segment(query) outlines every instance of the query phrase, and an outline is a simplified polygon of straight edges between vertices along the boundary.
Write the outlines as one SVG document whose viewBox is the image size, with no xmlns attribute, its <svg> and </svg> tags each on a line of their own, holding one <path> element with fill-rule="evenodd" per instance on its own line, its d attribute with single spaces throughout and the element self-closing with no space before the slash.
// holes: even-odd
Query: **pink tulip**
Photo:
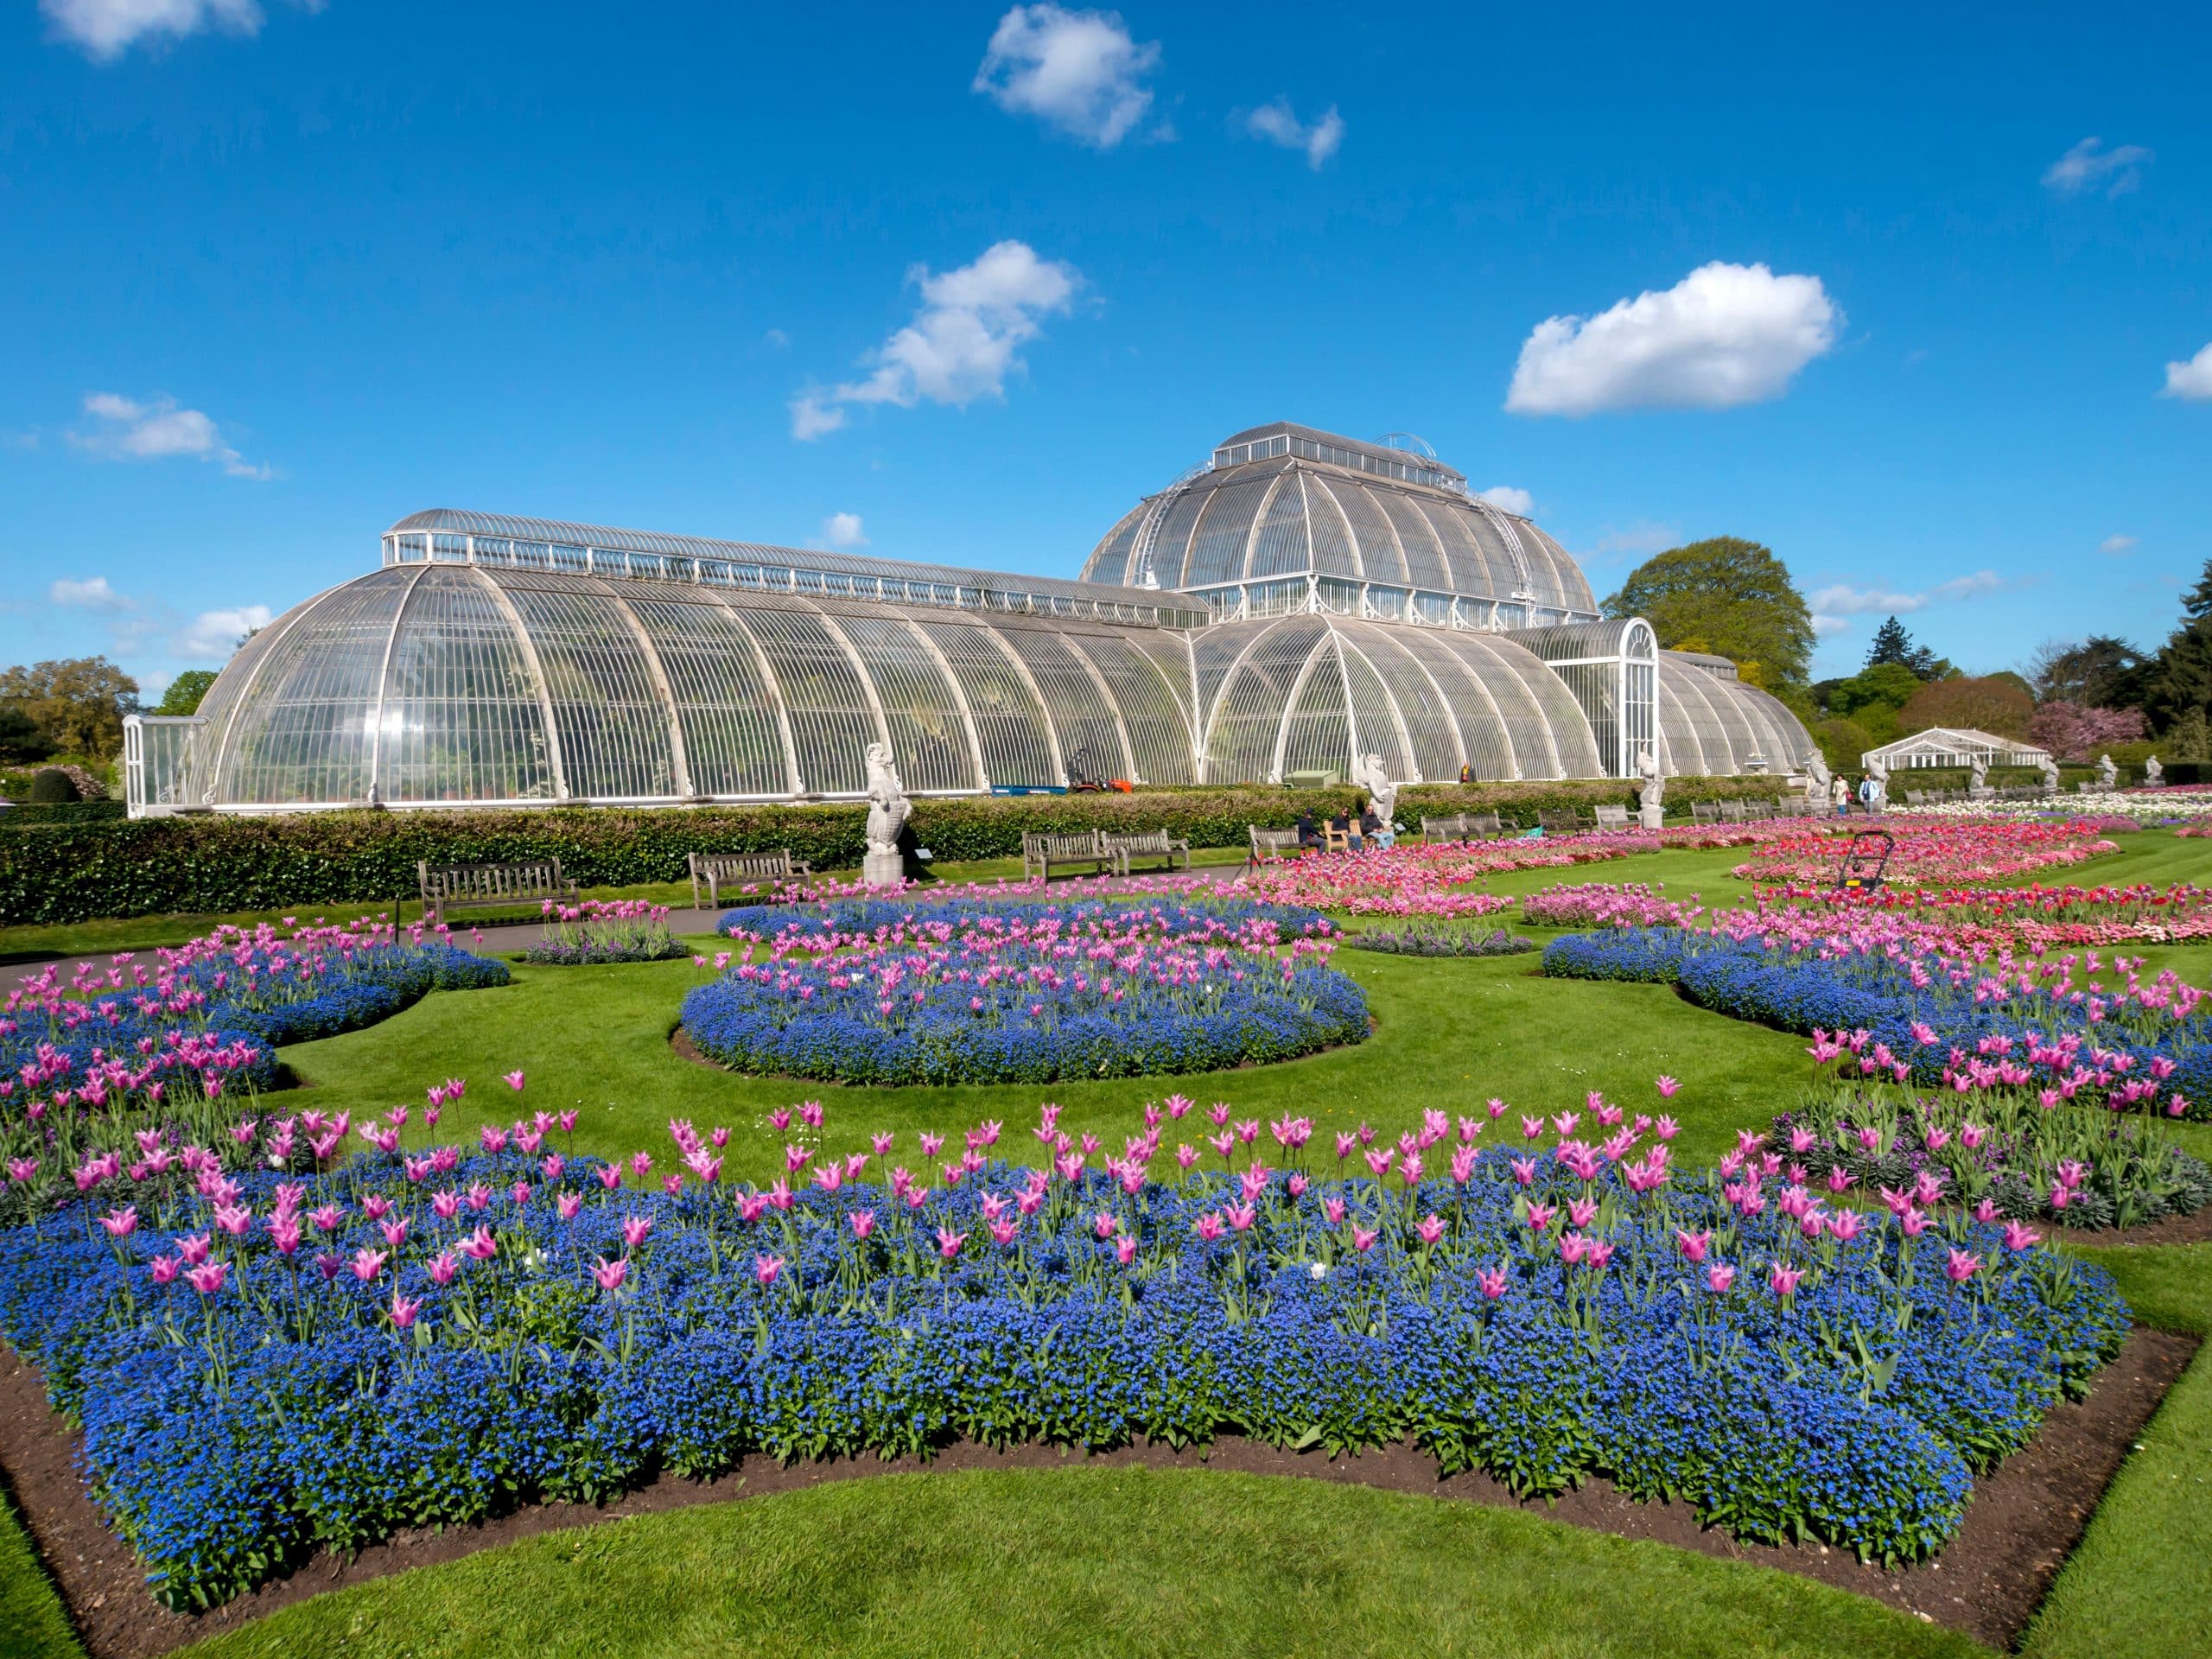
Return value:
<svg viewBox="0 0 2212 1659">
<path fill-rule="evenodd" d="M 848 1218 L 854 1236 L 858 1240 L 865 1240 L 871 1235 L 875 1224 L 875 1214 L 871 1209 L 851 1212 Z"/>
<path fill-rule="evenodd" d="M 1961 1283 L 1980 1269 L 1983 1264 L 1980 1258 L 1969 1253 L 1954 1248 L 1949 1250 L 1945 1270 L 1947 1277 L 1954 1283 Z"/>
<path fill-rule="evenodd" d="M 652 1217 L 632 1214 L 626 1217 L 620 1225 L 620 1235 L 626 1250 L 633 1251 L 644 1243 L 652 1230 L 653 1222 Z"/>
<path fill-rule="evenodd" d="M 224 1287 L 229 1267 L 227 1262 L 210 1261 L 187 1269 L 183 1275 L 191 1287 L 203 1296 L 213 1295 Z"/>
<path fill-rule="evenodd" d="M 2004 1246 L 2009 1250 L 2016 1252 L 2025 1250 L 2040 1241 L 2042 1236 L 2019 1221 L 2008 1221 L 2003 1230 Z"/>
<path fill-rule="evenodd" d="M 481 1262 L 492 1259 L 497 1253 L 499 1248 L 496 1241 L 486 1227 L 480 1226 L 475 1231 L 461 1241 L 459 1248 L 472 1259 Z"/>
<path fill-rule="evenodd" d="M 1710 1247 L 1711 1235 L 1709 1230 L 1694 1232 L 1678 1229 L 1675 1236 L 1678 1249 L 1685 1260 L 1693 1264 L 1703 1262 Z"/>
<path fill-rule="evenodd" d="M 1194 1225 L 1194 1230 L 1198 1239 L 1210 1243 L 1218 1239 L 1224 1229 L 1219 1214 L 1210 1211 L 1201 1217 Z"/>
<path fill-rule="evenodd" d="M 523 1070 L 518 1069 L 504 1075 L 503 1080 L 513 1091 L 521 1092 L 525 1085 L 525 1075 Z"/>
<path fill-rule="evenodd" d="M 1115 1245 L 1115 1254 L 1118 1264 L 1128 1268 L 1134 1261 L 1137 1248 L 1136 1240 L 1132 1236 L 1125 1235 L 1116 1239 Z"/>
<path fill-rule="evenodd" d="M 357 1251 L 350 1264 L 351 1270 L 356 1278 L 363 1283 L 372 1282 L 380 1275 L 389 1254 L 364 1247 Z"/>
<path fill-rule="evenodd" d="M 420 1300 L 410 1300 L 395 1290 L 389 1311 L 394 1326 L 400 1330 L 410 1329 L 415 1323 L 421 1308 Z"/>
<path fill-rule="evenodd" d="M 1803 1275 L 1804 1269 L 1791 1268 L 1778 1262 L 1772 1267 L 1770 1276 L 1770 1287 L 1777 1296 L 1785 1300 L 1792 1296 Z"/>
<path fill-rule="evenodd" d="M 178 1275 L 182 1264 L 178 1257 L 164 1255 L 153 1257 L 148 1265 L 154 1282 L 157 1285 L 170 1284 Z"/>
<path fill-rule="evenodd" d="M 1424 1245 L 1433 1247 L 1440 1240 L 1446 1230 L 1446 1224 L 1435 1215 L 1430 1214 L 1415 1224 L 1414 1232 Z"/>
<path fill-rule="evenodd" d="M 458 1270 L 458 1263 L 450 1251 L 442 1251 L 428 1263 L 428 1273 L 433 1282 L 442 1287 L 448 1285 L 454 1281 Z"/>
<path fill-rule="evenodd" d="M 1710 1289 L 1716 1294 L 1726 1294 L 1732 1287 L 1736 1271 L 1734 1266 L 1719 1262 L 1708 1268 L 1707 1275 Z"/>
<path fill-rule="evenodd" d="M 1493 1269 L 1478 1273 L 1477 1276 L 1477 1287 L 1481 1294 L 1487 1300 L 1494 1301 L 1503 1298 L 1508 1287 L 1508 1275 L 1503 1269 Z"/>
<path fill-rule="evenodd" d="M 1356 1250 L 1364 1253 L 1371 1249 L 1379 1238 L 1379 1230 L 1363 1228 L 1355 1224 L 1352 1229 L 1352 1241 Z"/>
<path fill-rule="evenodd" d="M 967 1236 L 963 1233 L 954 1232 L 948 1227 L 939 1225 L 935 1235 L 939 1253 L 944 1259 L 950 1261 L 957 1256 Z M 1219 1224 L 1217 1219 L 1215 1224 L 1217 1234 Z"/>
<path fill-rule="evenodd" d="M 619 1258 L 610 1262 L 603 1257 L 594 1258 L 593 1275 L 599 1288 L 610 1294 L 619 1291 L 626 1281 L 630 1264 L 626 1257 Z"/>
<path fill-rule="evenodd" d="M 1678 1081 L 1671 1076 L 1662 1075 L 1656 1079 L 1656 1085 L 1658 1093 L 1664 1098 L 1671 1098 L 1679 1090 L 1681 1086 Z"/>
<path fill-rule="evenodd" d="M 757 1255 L 753 1267 L 754 1276 L 759 1285 L 764 1288 L 772 1286 L 786 1264 L 784 1258 L 776 1255 Z"/>
</svg>

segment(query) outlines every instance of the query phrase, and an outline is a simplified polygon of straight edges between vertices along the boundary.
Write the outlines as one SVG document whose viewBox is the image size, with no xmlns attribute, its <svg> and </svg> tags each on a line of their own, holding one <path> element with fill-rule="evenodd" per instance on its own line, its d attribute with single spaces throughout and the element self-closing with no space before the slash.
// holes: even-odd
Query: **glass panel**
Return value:
<svg viewBox="0 0 2212 1659">
<path fill-rule="evenodd" d="M 1427 519 L 1407 496 L 1391 489 L 1378 489 L 1368 492 L 1389 519 L 1404 551 L 1408 581 L 1414 586 L 1448 589 L 1453 583 L 1441 546 Z"/>
<path fill-rule="evenodd" d="M 833 618 L 865 664 L 878 692 L 903 785 L 916 791 L 974 791 L 984 785 L 956 693 L 935 652 L 909 622 L 900 618 L 840 613 Z"/>
<path fill-rule="evenodd" d="M 378 791 L 391 802 L 448 802 L 550 798 L 557 791 L 538 688 L 508 613 L 487 580 L 470 573 L 433 569 L 416 588 L 392 648 L 384 709 Z"/>
<path fill-rule="evenodd" d="M 1333 484 L 1331 489 L 1352 531 L 1359 550 L 1362 569 L 1371 580 L 1401 583 L 1408 582 L 1407 563 L 1387 518 L 1376 505 L 1373 495 L 1359 485 L 1347 480 Z"/>
<path fill-rule="evenodd" d="M 674 693 L 694 790 L 709 796 L 779 795 L 793 789 L 775 689 L 764 676 L 753 638 L 736 616 L 716 603 L 630 596 L 632 609 L 656 645 Z"/>
<path fill-rule="evenodd" d="M 486 571 L 486 579 L 498 582 L 518 610 L 534 645 L 552 704 L 563 769 L 570 798 L 671 798 L 678 793 L 669 733 L 670 712 L 659 692 L 636 635 L 610 598 L 587 587 L 564 587 L 556 591 L 531 586 L 528 576 Z"/>
<path fill-rule="evenodd" d="M 1135 767 L 1122 737 L 1115 708 L 1107 700 L 1085 662 L 1057 635 L 1034 628 L 1003 625 L 995 632 L 1027 666 L 1052 717 L 1065 759 L 1072 762 L 1082 753 L 1093 775 L 1126 778 Z"/>
<path fill-rule="evenodd" d="M 1125 636 L 1077 632 L 1064 636 L 1067 644 L 1089 659 L 1105 680 L 1121 711 L 1133 752 L 1135 780 L 1162 785 L 1195 782 L 1192 741 L 1182 702 L 1159 666 Z"/>
<path fill-rule="evenodd" d="M 1362 567 L 1344 517 L 1333 494 L 1319 480 L 1306 478 L 1303 481 L 1308 505 L 1314 570 L 1357 578 L 1362 575 Z"/>
<path fill-rule="evenodd" d="M 1235 579 L 1243 575 L 1247 548 L 1255 520 L 1274 480 L 1261 479 L 1226 486 L 1212 492 L 1213 501 L 1193 537 L 1181 587 Z"/>
<path fill-rule="evenodd" d="M 1262 577 L 1306 572 L 1312 567 L 1312 554 L 1307 539 L 1306 511 L 1300 475 L 1288 473 L 1277 479 L 1275 491 L 1265 508 L 1249 554 L 1249 575 Z"/>
<path fill-rule="evenodd" d="M 865 749 L 880 736 L 865 687 L 843 647 L 829 633 L 815 613 L 757 602 L 760 607 L 745 611 L 746 622 L 759 641 L 781 690 L 791 723 L 799 772 L 808 790 L 828 794 L 859 794 L 865 790 Z"/>
<path fill-rule="evenodd" d="M 1040 786 L 1065 782 L 1057 766 L 1042 706 L 991 631 L 979 624 L 918 617 L 914 624 L 938 646 L 950 664 L 967 700 L 982 754 L 983 771 L 988 785 Z"/>
</svg>

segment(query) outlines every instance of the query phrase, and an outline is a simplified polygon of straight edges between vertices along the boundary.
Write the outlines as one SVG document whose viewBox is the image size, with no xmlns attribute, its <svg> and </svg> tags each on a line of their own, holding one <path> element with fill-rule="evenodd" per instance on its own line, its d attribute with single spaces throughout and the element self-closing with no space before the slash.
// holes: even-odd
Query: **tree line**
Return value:
<svg viewBox="0 0 2212 1659">
<path fill-rule="evenodd" d="M 2112 752 L 2125 761 L 2153 749 L 2171 760 L 2212 761 L 2212 560 L 2183 601 L 2182 615 L 2164 644 L 2151 652 L 2110 634 L 2045 641 L 2018 669 L 1971 675 L 1916 641 L 1895 614 L 1883 621 L 1858 672 L 1815 681 L 1808 676 L 1815 635 L 1811 612 L 1782 560 L 1761 543 L 1717 537 L 1663 551 L 1637 568 L 1602 607 L 1608 617 L 1646 617 L 1664 649 L 1714 652 L 1736 660 L 1740 676 L 1782 699 L 1813 734 L 1831 768 L 1856 770 L 1865 752 L 1930 728 L 1967 728 L 2024 741 L 2073 762 Z"/>
</svg>

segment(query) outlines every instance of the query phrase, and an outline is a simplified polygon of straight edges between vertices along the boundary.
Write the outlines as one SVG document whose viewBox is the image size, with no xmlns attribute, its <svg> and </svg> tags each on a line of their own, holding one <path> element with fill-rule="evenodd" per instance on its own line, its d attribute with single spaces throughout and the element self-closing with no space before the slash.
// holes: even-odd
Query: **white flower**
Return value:
<svg viewBox="0 0 2212 1659">
<path fill-rule="evenodd" d="M 1316 1281 L 1325 1280 L 1328 1274 L 1328 1267 L 1319 1261 L 1310 1264 L 1309 1271 L 1311 1277 Z"/>
</svg>

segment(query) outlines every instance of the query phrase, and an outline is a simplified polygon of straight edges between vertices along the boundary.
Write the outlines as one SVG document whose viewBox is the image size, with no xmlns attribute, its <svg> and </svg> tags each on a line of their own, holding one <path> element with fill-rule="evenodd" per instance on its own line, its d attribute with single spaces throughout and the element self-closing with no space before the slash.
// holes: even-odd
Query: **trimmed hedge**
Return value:
<svg viewBox="0 0 2212 1659">
<path fill-rule="evenodd" d="M 66 823 L 120 822 L 127 817 L 127 804 L 117 799 L 79 799 L 64 802 L 41 803 L 18 802 L 0 810 L 0 830 L 9 827 Z"/>
<path fill-rule="evenodd" d="M 30 823 L 0 830 L 0 925 L 56 924 L 161 913 L 213 913 L 413 898 L 417 861 L 454 863 L 559 857 L 567 874 L 588 889 L 683 880 L 688 853 L 762 851 L 787 847 L 818 871 L 858 868 L 864 849 L 864 804 L 645 809 L 594 808 L 300 813 L 266 817 L 199 815 L 121 822 Z M 1287 828 L 1305 808 L 1332 814 L 1351 808 L 1360 793 L 1350 787 L 1308 791 L 1254 787 L 1147 791 L 1139 793 L 916 799 L 909 830 L 939 863 L 1019 855 L 1022 834 L 1165 828 L 1198 848 L 1241 847 L 1249 824 Z M 1635 803 L 1633 781 L 1605 779 L 1408 787 L 1398 795 L 1397 817 L 1416 829 L 1421 814 L 1491 810 L 1531 822 L 1538 810 Z M 1671 779 L 1667 804 L 1684 816 L 1693 800 L 1773 796 L 1787 786 L 1779 779 Z"/>
</svg>

